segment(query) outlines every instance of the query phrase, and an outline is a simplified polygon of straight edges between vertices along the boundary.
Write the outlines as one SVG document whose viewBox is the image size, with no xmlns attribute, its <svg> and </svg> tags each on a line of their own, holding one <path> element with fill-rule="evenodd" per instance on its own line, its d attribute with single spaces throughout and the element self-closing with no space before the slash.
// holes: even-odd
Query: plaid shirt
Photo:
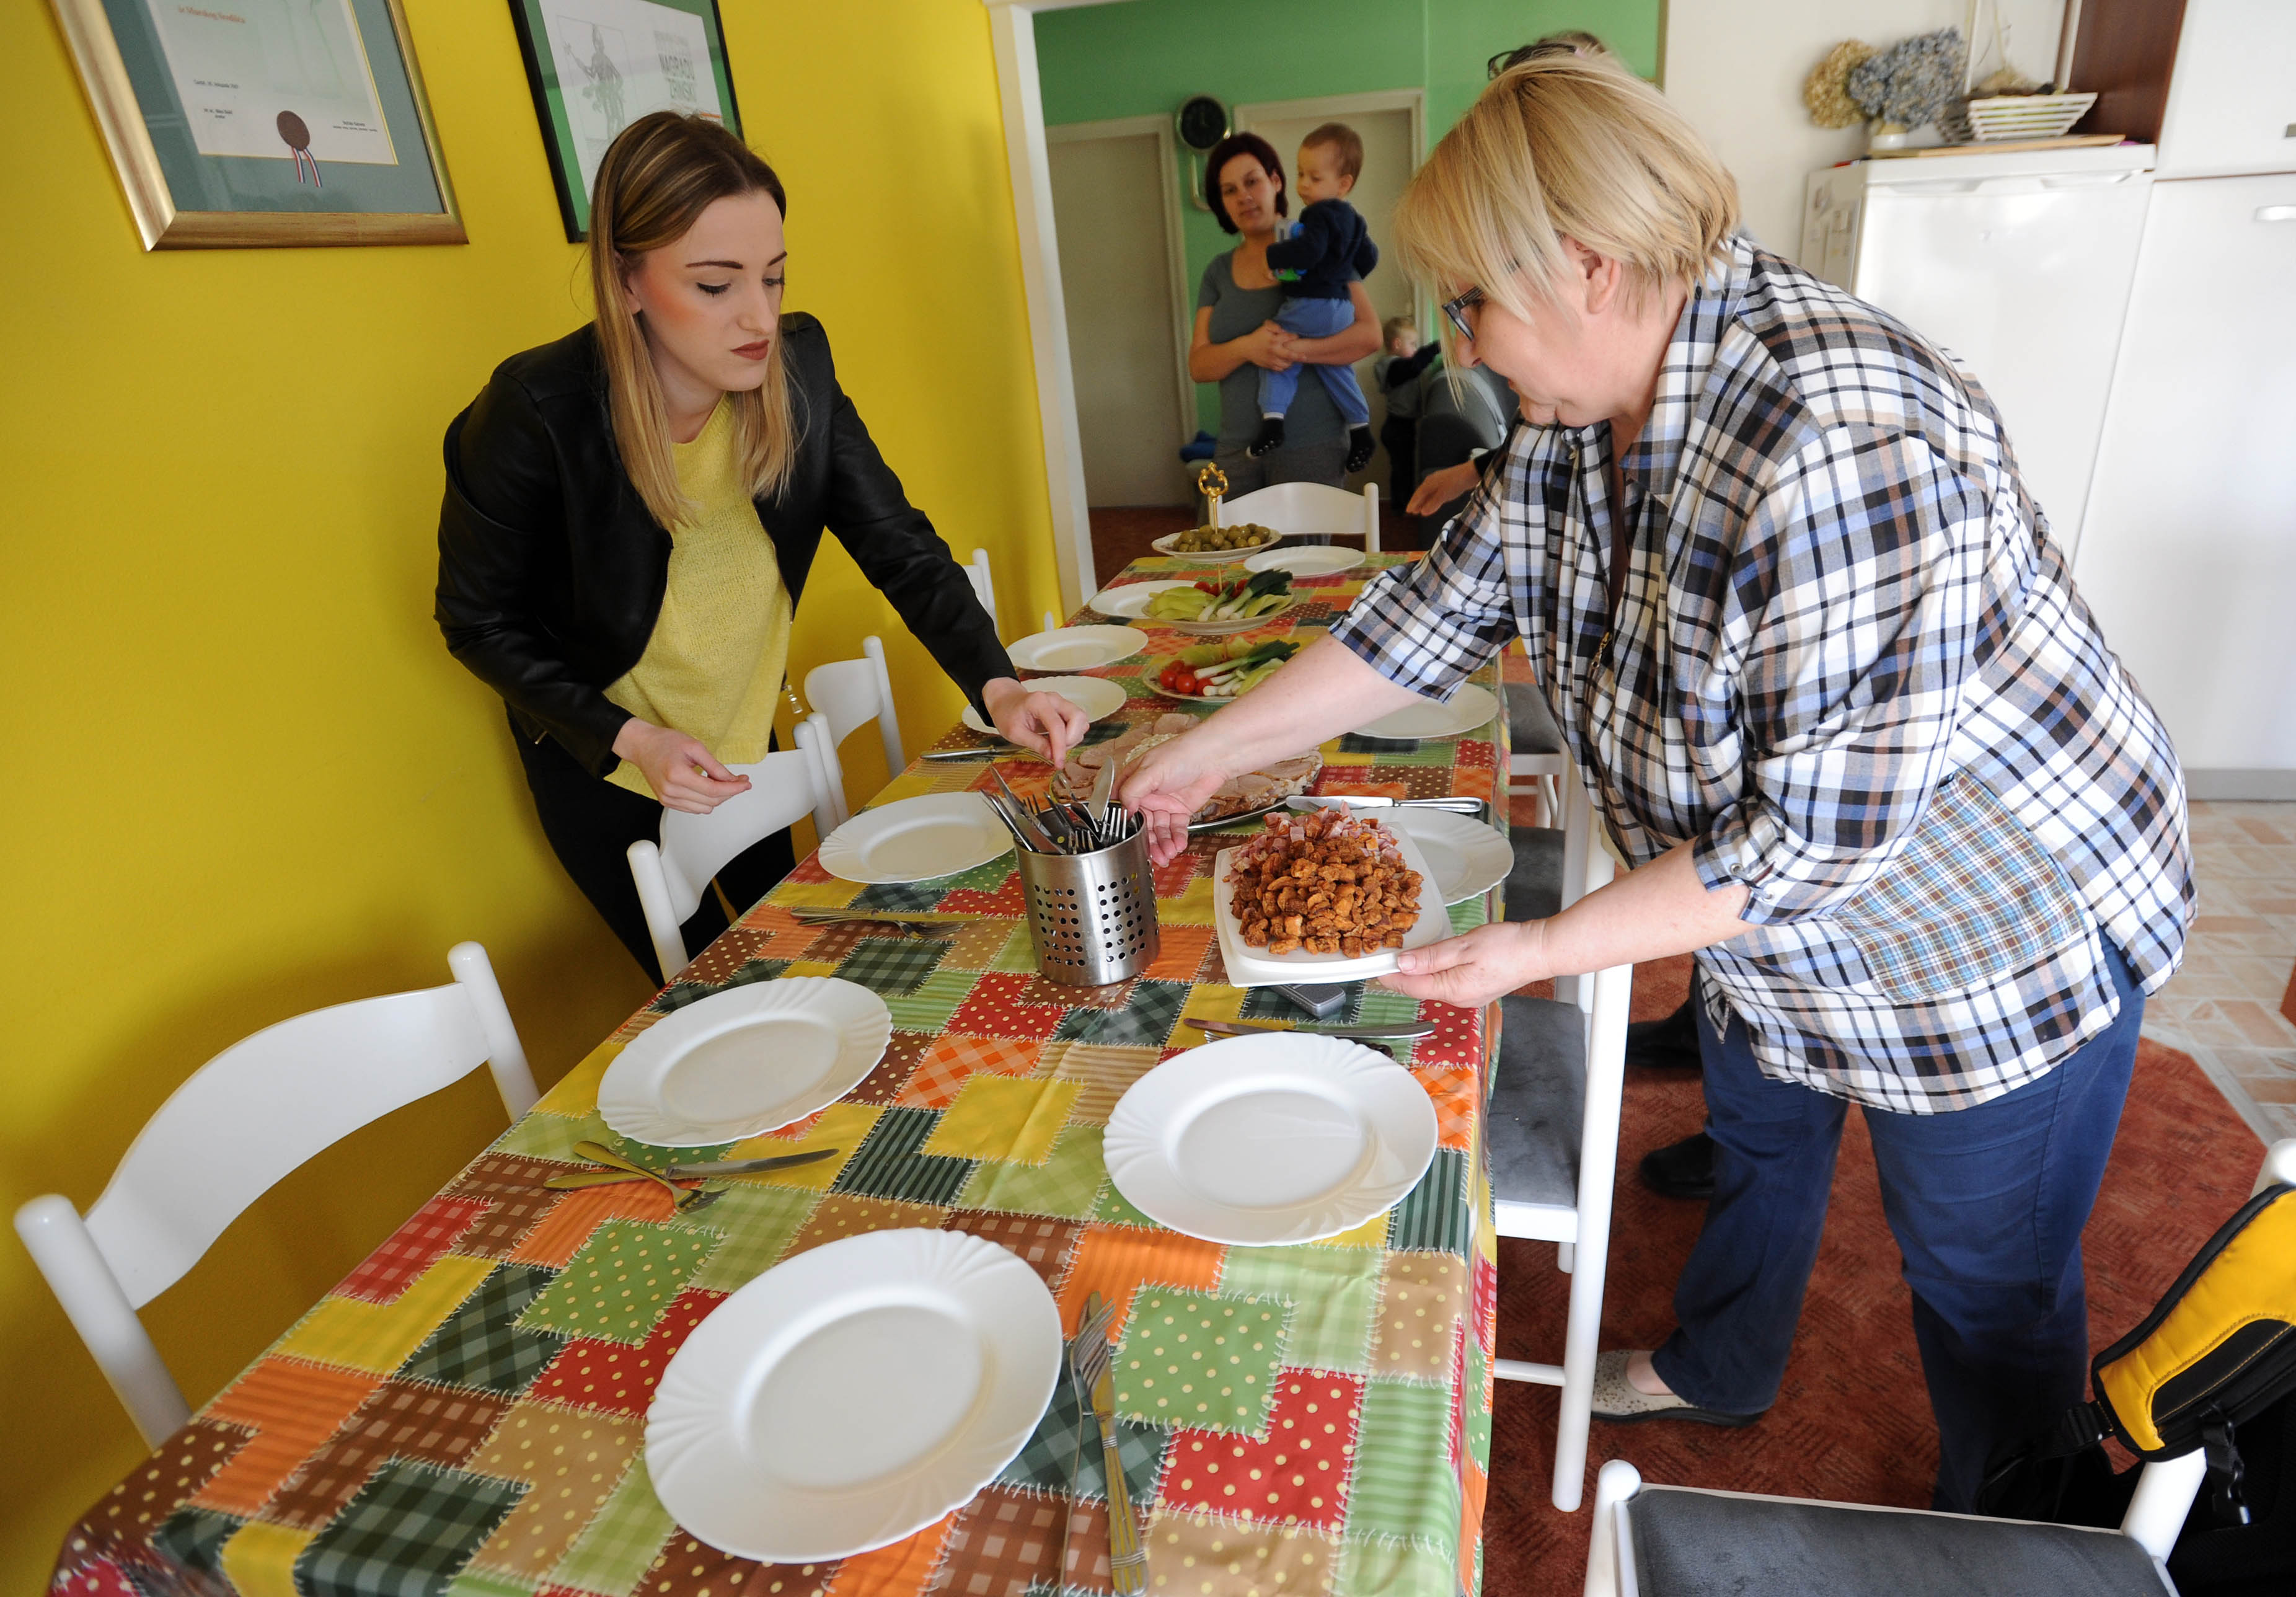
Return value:
<svg viewBox="0 0 2296 1597">
<path fill-rule="evenodd" d="M 1710 1016 L 1744 1020 L 1765 1073 L 1887 1110 L 1928 1114 L 1980 1103 L 2038 1077 L 2111 1024 L 2118 1009 L 2102 939 L 2111 939 L 2148 993 L 2174 971 L 2194 906 L 2181 772 L 2163 728 L 2097 632 L 2019 475 L 1997 414 L 1974 381 L 1910 329 L 1742 240 L 1687 301 L 1667 352 L 1652 414 L 1621 471 L 1632 550 L 1615 629 L 1607 627 L 1610 427 L 1520 427 L 1495 471 L 1427 558 L 1373 583 L 1333 634 L 1392 682 L 1444 699 L 1511 639 L 1520 635 L 1620 856 L 1636 866 L 1689 839 L 1702 881 L 1746 887 L 1749 931 L 1698 954 Z"/>
</svg>

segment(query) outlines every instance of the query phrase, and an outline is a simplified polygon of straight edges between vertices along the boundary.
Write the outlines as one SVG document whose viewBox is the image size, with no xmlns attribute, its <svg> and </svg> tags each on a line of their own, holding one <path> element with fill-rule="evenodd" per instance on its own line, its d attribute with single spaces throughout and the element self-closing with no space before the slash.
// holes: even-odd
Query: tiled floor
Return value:
<svg viewBox="0 0 2296 1597">
<path fill-rule="evenodd" d="M 2267 1141 L 2296 1134 L 2296 1027 L 2281 1011 L 2296 962 L 2296 804 L 2215 801 L 2193 803 L 2190 810 L 2200 892 L 2199 915 L 2183 967 L 2147 1004 L 2145 1034 L 2191 1054 L 2259 1136 Z"/>
</svg>

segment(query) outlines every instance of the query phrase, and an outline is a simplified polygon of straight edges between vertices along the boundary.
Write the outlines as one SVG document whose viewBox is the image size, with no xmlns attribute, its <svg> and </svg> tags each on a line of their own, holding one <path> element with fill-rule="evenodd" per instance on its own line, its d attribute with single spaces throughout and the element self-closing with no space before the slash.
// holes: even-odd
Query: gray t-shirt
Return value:
<svg viewBox="0 0 2296 1597">
<path fill-rule="evenodd" d="M 1242 337 L 1275 317 L 1283 299 L 1280 288 L 1243 291 L 1235 284 L 1232 266 L 1233 250 L 1213 257 L 1202 273 L 1197 306 L 1211 309 L 1209 337 L 1216 344 Z M 1285 448 L 1344 442 L 1347 429 L 1322 381 L 1305 369 L 1285 422 Z M 1257 435 L 1261 419 L 1257 390 L 1262 368 L 1246 362 L 1220 381 L 1221 416 L 1217 445 L 1223 450 L 1240 450 Z"/>
</svg>

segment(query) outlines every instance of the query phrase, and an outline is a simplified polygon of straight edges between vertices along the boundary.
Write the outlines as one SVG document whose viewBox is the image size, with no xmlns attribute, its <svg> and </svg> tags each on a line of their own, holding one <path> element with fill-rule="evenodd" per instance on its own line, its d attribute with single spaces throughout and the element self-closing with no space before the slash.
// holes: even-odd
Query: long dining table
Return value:
<svg viewBox="0 0 2296 1597">
<path fill-rule="evenodd" d="M 1013 856 L 915 885 L 857 886 L 807 860 L 571 1071 L 70 1531 L 53 1589 L 82 1597 L 208 1592 L 303 1597 L 1023 1597 L 1034 1588 L 1110 1592 L 1105 1473 L 1064 1379 L 1030 1441 L 970 1502 L 905 1541 L 835 1562 L 767 1566 L 719 1553 L 675 1524 L 650 1486 L 644 1445 L 650 1395 L 683 1341 L 730 1293 L 803 1250 L 880 1227 L 957 1229 L 1004 1246 L 1042 1275 L 1071 1335 L 1088 1294 L 1112 1300 L 1119 1460 L 1148 1553 L 1148 1590 L 1194 1597 L 1476 1593 L 1491 1428 L 1496 1241 L 1481 1133 L 1496 1018 L 1365 987 L 1344 1019 L 1431 1021 L 1433 1034 L 1395 1048 L 1435 1107 L 1440 1139 L 1427 1174 L 1397 1208 L 1353 1231 L 1304 1246 L 1224 1247 L 1160 1227 L 1114 1190 L 1101 1156 L 1103 1125 L 1131 1083 L 1205 1037 L 1195 1020 L 1306 1017 L 1272 988 L 1229 986 L 1213 930 L 1213 856 L 1234 832 L 1205 834 L 1154 873 L 1161 947 L 1143 975 L 1107 988 L 1062 987 L 1037 975 Z M 596 1113 L 600 1078 L 621 1048 L 670 1011 L 733 985 L 802 975 L 842 977 L 882 995 L 896 1028 L 879 1065 L 843 1099 L 802 1121 L 732 1146 L 668 1151 L 621 1142 Z M 1413 742 L 1344 736 L 1323 746 L 1318 793 L 1484 798 L 1505 825 L 1504 696 L 1498 720 L 1468 736 Z M 646 1162 L 837 1149 L 816 1163 L 727 1181 L 715 1202 L 685 1215 L 652 1183 L 548 1190 L 593 1138 Z M 1191 638 L 1147 624 L 1144 655 L 1097 669 L 1128 695 L 1095 736 L 1177 708 L 1155 692 L 1155 672 Z M 1205 1389 L 1212 1332 L 1242 1321 L 1261 1332 L 1213 1401 L 1183 1415 L 1149 1394 L 1153 1375 Z M 1354 570 L 1300 580 L 1297 608 L 1265 631 L 1328 627 L 1376 570 L 1414 556 L 1380 554 Z M 886 925 L 800 923 L 805 906 L 963 914 L 952 936 L 922 939 Z M 918 760 L 872 802 L 988 784 L 982 763 Z M 1117 581 L 1203 575 L 1201 566 L 1137 561 Z M 1459 930 L 1498 913 L 1490 893 L 1449 910 Z M 1051 778 L 1042 763 L 1002 762 L 1024 793 Z M 954 729 L 938 749 L 979 741 Z"/>
</svg>

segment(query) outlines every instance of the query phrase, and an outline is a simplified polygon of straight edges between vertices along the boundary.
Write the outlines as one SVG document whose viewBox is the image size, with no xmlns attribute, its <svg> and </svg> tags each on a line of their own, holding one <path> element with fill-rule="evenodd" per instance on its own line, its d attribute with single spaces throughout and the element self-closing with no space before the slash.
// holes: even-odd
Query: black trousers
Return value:
<svg viewBox="0 0 2296 1597">
<path fill-rule="evenodd" d="M 662 978 L 627 857 L 629 846 L 639 839 L 659 841 L 662 807 L 655 798 L 639 796 L 588 772 L 553 738 L 532 741 L 512 729 L 545 835 L 567 873 L 648 975 L 659 984 Z M 737 909 L 747 910 L 794 867 L 791 834 L 785 830 L 761 839 L 719 870 L 716 881 Z M 697 954 L 729 924 L 716 895 L 705 892 L 694 914 L 683 925 L 682 935 L 689 955 Z"/>
</svg>

